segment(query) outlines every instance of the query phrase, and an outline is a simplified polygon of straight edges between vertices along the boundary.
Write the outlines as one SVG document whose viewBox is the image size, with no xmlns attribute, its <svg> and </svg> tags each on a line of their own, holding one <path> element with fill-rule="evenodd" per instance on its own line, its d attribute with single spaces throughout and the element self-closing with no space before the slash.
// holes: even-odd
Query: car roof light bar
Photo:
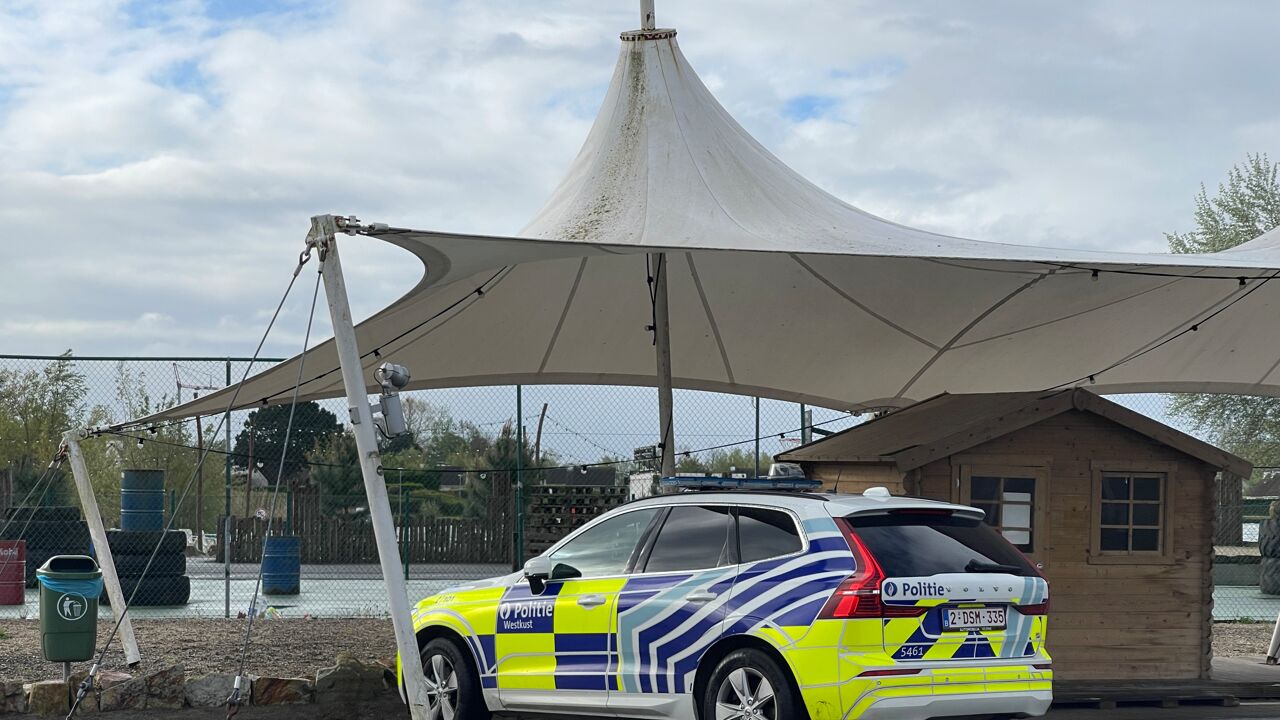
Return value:
<svg viewBox="0 0 1280 720">
<path fill-rule="evenodd" d="M 821 489 L 822 485 L 821 481 L 799 477 L 744 477 L 740 478 L 707 476 L 677 476 L 660 479 L 661 485 L 668 487 L 689 490 L 722 490 L 727 489 L 811 491 Z"/>
</svg>

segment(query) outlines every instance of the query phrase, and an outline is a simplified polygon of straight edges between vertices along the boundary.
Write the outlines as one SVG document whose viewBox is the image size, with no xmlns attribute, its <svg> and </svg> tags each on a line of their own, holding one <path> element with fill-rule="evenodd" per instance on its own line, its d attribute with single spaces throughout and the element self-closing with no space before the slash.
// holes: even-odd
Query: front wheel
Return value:
<svg viewBox="0 0 1280 720">
<path fill-rule="evenodd" d="M 717 666 L 707 683 L 707 692 L 702 701 L 701 720 L 790 720 L 807 717 L 794 695 L 788 677 L 770 656 L 758 649 L 746 648 L 729 653 Z"/>
<path fill-rule="evenodd" d="M 489 720 L 491 716 L 482 696 L 479 680 L 470 662 L 453 642 L 445 638 L 437 638 L 427 643 L 420 653 L 428 690 L 428 717 L 432 720 Z"/>
</svg>

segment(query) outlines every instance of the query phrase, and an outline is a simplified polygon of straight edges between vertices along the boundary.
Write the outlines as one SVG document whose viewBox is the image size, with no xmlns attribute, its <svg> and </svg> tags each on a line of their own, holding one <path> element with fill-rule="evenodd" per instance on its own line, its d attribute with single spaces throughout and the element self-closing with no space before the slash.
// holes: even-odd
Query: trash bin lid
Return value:
<svg viewBox="0 0 1280 720">
<path fill-rule="evenodd" d="M 96 561 L 91 557 L 83 555 L 60 555 L 52 557 L 37 570 L 37 574 L 85 574 L 92 576 L 99 574 L 99 567 Z"/>
</svg>

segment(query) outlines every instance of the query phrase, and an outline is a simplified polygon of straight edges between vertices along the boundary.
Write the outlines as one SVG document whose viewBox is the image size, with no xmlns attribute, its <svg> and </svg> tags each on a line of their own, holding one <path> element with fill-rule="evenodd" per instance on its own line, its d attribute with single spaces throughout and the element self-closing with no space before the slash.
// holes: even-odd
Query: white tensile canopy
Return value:
<svg viewBox="0 0 1280 720">
<path fill-rule="evenodd" d="M 509 384 L 658 384 L 650 277 L 664 252 L 668 298 L 671 378 L 674 387 L 755 395 L 845 410 L 900 405 L 939 393 L 1038 390 L 1093 383 L 1096 392 L 1180 391 L 1280 395 L 1280 282 L 1268 282 L 1280 268 L 1280 232 L 1274 231 L 1235 249 L 1210 255 L 1106 253 L 979 242 L 912 229 L 868 214 L 826 193 L 794 172 L 751 137 L 712 96 L 681 54 L 673 29 L 626 32 L 611 86 L 585 145 L 543 210 L 514 238 L 375 227 L 364 232 L 412 251 L 425 265 L 424 278 L 412 291 L 356 328 L 371 392 L 373 367 L 388 359 L 412 369 L 410 389 Z M 317 399 L 344 395 L 332 342 L 309 351 L 300 398 Z M 238 399 L 240 408 L 289 400 L 297 372 L 296 358 L 249 379 Z M 223 390 L 145 420 L 223 412 L 230 398 Z"/>
</svg>

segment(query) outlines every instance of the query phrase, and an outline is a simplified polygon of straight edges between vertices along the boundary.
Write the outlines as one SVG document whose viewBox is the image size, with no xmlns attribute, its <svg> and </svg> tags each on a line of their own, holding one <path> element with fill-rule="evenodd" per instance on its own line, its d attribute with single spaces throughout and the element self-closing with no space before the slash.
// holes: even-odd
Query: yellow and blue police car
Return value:
<svg viewBox="0 0 1280 720">
<path fill-rule="evenodd" d="M 1045 648 L 1049 586 L 1039 572 L 971 507 L 892 495 L 880 487 L 858 495 L 763 491 L 687 492 L 657 496 L 627 504 L 582 527 L 513 574 L 454 588 L 420 601 L 413 612 L 433 717 L 474 720 L 498 711 L 645 718 L 773 720 L 847 718 L 920 719 L 961 715 L 1028 716 L 1044 714 L 1051 702 L 1051 662 Z"/>
</svg>

